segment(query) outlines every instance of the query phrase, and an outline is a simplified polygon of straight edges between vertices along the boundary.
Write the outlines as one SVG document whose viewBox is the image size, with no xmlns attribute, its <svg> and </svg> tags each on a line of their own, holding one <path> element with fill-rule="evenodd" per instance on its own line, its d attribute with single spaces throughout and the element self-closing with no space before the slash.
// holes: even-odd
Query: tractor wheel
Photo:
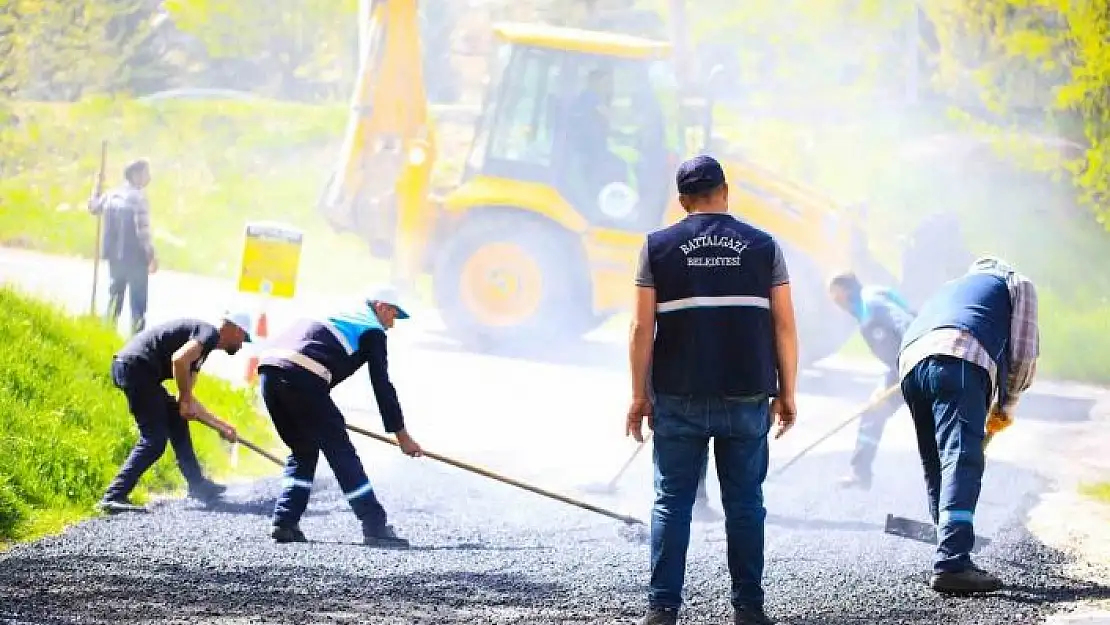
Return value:
<svg viewBox="0 0 1110 625">
<path fill-rule="evenodd" d="M 799 347 L 799 368 L 812 367 L 815 363 L 837 352 L 847 341 L 854 330 L 854 325 L 849 315 L 837 307 L 828 295 L 823 275 L 815 261 L 780 241 L 790 274 L 792 298 L 795 310 Z"/>
<path fill-rule="evenodd" d="M 537 350 L 558 342 L 579 337 L 589 324 L 584 320 L 590 318 L 589 281 L 581 248 L 576 240 L 555 226 L 524 218 L 507 218 L 503 215 L 474 216 L 450 236 L 434 267 L 433 286 L 437 306 L 450 333 L 467 346 L 488 350 Z"/>
</svg>

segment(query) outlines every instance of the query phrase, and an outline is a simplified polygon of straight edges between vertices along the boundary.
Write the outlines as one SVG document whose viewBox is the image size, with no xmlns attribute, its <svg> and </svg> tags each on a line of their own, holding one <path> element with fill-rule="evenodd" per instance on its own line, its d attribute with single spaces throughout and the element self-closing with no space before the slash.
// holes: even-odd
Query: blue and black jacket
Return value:
<svg viewBox="0 0 1110 625">
<path fill-rule="evenodd" d="M 903 336 L 915 318 L 916 314 L 901 296 L 892 289 L 874 286 L 864 286 L 856 296 L 849 311 L 859 324 L 860 331 L 872 354 L 887 366 L 889 370 L 897 372 L 898 367 L 898 357 Z"/>
<path fill-rule="evenodd" d="M 387 432 L 393 433 L 404 429 L 404 418 L 395 389 L 388 375 L 387 344 L 386 331 L 369 305 L 364 306 L 321 318 L 300 320 L 279 336 L 274 338 L 260 360 L 260 365 L 282 369 L 308 371 L 325 382 L 327 390 L 333 388 L 348 378 L 366 364 L 377 404 Z"/>
</svg>

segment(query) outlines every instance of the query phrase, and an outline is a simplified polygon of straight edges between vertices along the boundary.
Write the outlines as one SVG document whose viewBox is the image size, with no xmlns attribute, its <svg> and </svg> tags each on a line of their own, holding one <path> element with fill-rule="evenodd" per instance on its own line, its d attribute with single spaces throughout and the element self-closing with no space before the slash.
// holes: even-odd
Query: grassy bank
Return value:
<svg viewBox="0 0 1110 625">
<path fill-rule="evenodd" d="M 123 394 L 113 387 L 108 371 L 112 355 L 122 340 L 111 330 L 92 320 L 69 318 L 57 308 L 24 297 L 5 286 L 0 289 L 0 395 L 0 545 L 7 541 L 29 539 L 56 531 L 93 513 L 93 506 L 136 440 L 136 431 Z M 243 436 L 268 446 L 275 440 L 268 420 L 253 409 L 248 395 L 206 375 L 200 379 L 197 392 L 208 407 L 236 426 Z M 217 476 L 228 472 L 230 458 L 218 436 L 202 425 L 193 425 L 194 443 L 205 470 Z M 183 483 L 169 452 L 144 477 L 136 498 L 141 500 L 150 493 L 178 489 Z M 237 470 L 249 474 L 273 468 L 243 453 Z"/>
<path fill-rule="evenodd" d="M 279 220 L 305 231 L 300 284 L 307 289 L 361 288 L 386 276 L 384 264 L 371 260 L 358 237 L 333 233 L 316 211 L 316 201 L 333 166 L 345 120 L 345 108 L 269 102 L 205 101 L 162 102 L 155 106 L 126 101 L 94 100 L 72 105 L 16 104 L 19 123 L 0 128 L 0 245 L 24 246 L 47 252 L 90 255 L 96 223 L 83 209 L 102 136 L 110 141 L 108 179 L 114 185 L 126 160 L 143 155 L 152 161 L 154 178 L 150 188 L 156 242 L 164 268 L 228 277 L 236 274 L 244 221 Z M 871 200 L 869 226 L 875 251 L 892 267 L 897 267 L 898 236 L 911 230 L 925 214 L 942 207 L 957 211 L 966 223 L 964 237 L 974 252 L 1001 254 L 1039 283 L 1044 343 L 1040 372 L 1047 377 L 1110 383 L 1110 334 L 1101 330 L 1110 315 L 1110 273 L 1076 270 L 1110 265 L 1110 241 L 1103 227 L 1072 205 L 1067 190 L 1037 176 L 1019 174 L 986 154 L 946 159 L 955 148 L 917 149 L 934 157 L 897 158 L 909 142 L 948 131 L 942 124 L 909 121 L 876 112 L 865 120 L 801 129 L 798 123 L 722 115 L 719 130 L 758 163 L 821 187 L 843 201 Z M 441 129 L 441 176 L 449 176 L 465 153 L 463 133 L 443 125 Z"/>
<path fill-rule="evenodd" d="M 337 234 L 316 214 L 315 206 L 334 161 L 345 118 L 343 107 L 319 107 L 277 102 L 247 103 L 236 101 L 166 101 L 154 105 L 130 101 L 92 100 L 73 105 L 16 104 L 19 123 L 0 130 L 0 244 L 56 253 L 91 255 L 94 247 L 96 221 L 84 209 L 98 165 L 100 139 L 109 140 L 106 188 L 121 184 L 123 167 L 133 158 L 144 157 L 151 161 L 153 180 L 148 190 L 155 243 L 163 268 L 232 278 L 238 270 L 244 223 L 259 220 L 284 222 L 305 232 L 301 271 L 302 283 L 324 286 L 340 278 L 370 281 L 381 277 L 380 263 L 371 262 L 362 243 L 354 236 Z"/>
</svg>

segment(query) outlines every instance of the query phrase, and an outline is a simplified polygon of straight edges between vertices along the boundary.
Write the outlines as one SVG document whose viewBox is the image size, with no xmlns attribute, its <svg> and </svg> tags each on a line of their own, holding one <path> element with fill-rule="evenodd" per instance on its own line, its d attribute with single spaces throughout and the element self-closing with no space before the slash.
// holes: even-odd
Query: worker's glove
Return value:
<svg viewBox="0 0 1110 625">
<path fill-rule="evenodd" d="M 1002 431 L 1011 425 L 1013 421 L 1009 415 L 998 406 L 993 406 L 989 414 L 986 424 L 986 432 L 990 434 L 996 434 Z"/>
</svg>

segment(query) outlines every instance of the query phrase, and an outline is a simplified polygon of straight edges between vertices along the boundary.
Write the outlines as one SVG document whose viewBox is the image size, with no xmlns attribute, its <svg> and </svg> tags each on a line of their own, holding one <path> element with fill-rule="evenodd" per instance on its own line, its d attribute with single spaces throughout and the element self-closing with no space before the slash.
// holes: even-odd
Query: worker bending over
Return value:
<svg viewBox="0 0 1110 625">
<path fill-rule="evenodd" d="M 275 506 L 271 536 L 278 543 L 303 542 L 307 539 L 299 528 L 299 521 L 307 506 L 319 455 L 323 453 L 350 505 L 361 522 L 364 544 L 390 548 L 407 548 L 410 542 L 398 536 L 390 525 L 347 432 L 344 417 L 330 396 L 330 390 L 366 365 L 386 431 L 394 434 L 402 451 L 409 456 L 421 456 L 421 448 L 407 433 L 397 395 L 388 375 L 386 331 L 393 327 L 395 319 L 408 319 L 409 315 L 399 306 L 395 289 L 385 288 L 351 310 L 320 319 L 302 320 L 276 338 L 260 360 L 259 373 L 261 391 L 267 409 L 279 435 L 291 451 L 285 466 L 282 492 Z"/>
<path fill-rule="evenodd" d="M 931 586 L 939 592 L 989 592 L 1002 588 L 1002 581 L 976 566 L 969 557 L 975 541 L 973 524 L 984 468 L 985 431 L 996 432 L 1008 425 L 1021 393 L 1030 388 L 1040 349 L 1035 285 L 1004 262 L 994 258 L 979 258 L 965 275 L 943 285 L 923 306 L 903 338 L 899 360 L 902 393 L 913 417 L 925 476 L 931 516 L 938 527 L 938 541 Z"/>
<path fill-rule="evenodd" d="M 238 352 L 244 342 L 250 342 L 250 316 L 245 313 L 230 313 L 222 316 L 219 327 L 197 319 L 184 319 L 168 322 L 142 331 L 130 339 L 113 357 L 111 371 L 112 381 L 124 394 L 139 431 L 139 439 L 117 475 L 108 487 L 98 507 L 109 513 L 144 510 L 129 502 L 129 496 L 140 478 L 163 454 L 168 440 L 172 446 L 178 466 L 188 485 L 189 496 L 207 501 L 222 494 L 226 488 L 205 478 L 194 451 L 187 420 L 201 420 L 216 428 L 226 440 L 235 441 L 237 435 L 234 428 L 211 414 L 195 397 L 193 392 L 199 371 L 211 352 L 218 349 L 232 355 Z M 161 383 L 172 378 L 178 387 L 177 399 L 167 392 Z"/>
<path fill-rule="evenodd" d="M 887 367 L 886 374 L 870 399 L 873 403 L 898 383 L 898 355 L 903 335 L 915 316 L 901 297 L 891 289 L 874 286 L 863 286 L 853 272 L 844 272 L 833 277 L 829 283 L 829 292 L 834 301 L 857 321 L 861 334 L 872 354 Z M 856 444 L 850 463 L 851 472 L 840 481 L 841 486 L 869 489 L 872 481 L 872 467 L 887 421 L 903 404 L 900 393 L 894 392 L 883 401 L 873 406 L 861 415 Z"/>
<path fill-rule="evenodd" d="M 655 502 L 652 510 L 649 609 L 641 625 L 674 625 L 680 608 L 695 493 L 712 438 L 725 519 L 734 622 L 738 625 L 771 623 L 765 614 L 763 585 L 765 508 L 761 491 L 769 463 L 768 435 L 774 415 L 779 419 L 778 437 L 794 423 L 797 368 L 797 340 L 787 269 L 780 247 L 770 235 L 728 214 L 728 187 L 720 163 L 704 154 L 683 163 L 676 174 L 680 201 L 688 216 L 678 223 L 649 234 L 640 255 L 630 347 L 633 399 L 627 414 L 626 431 L 641 442 L 644 417 L 653 431 Z"/>
</svg>

